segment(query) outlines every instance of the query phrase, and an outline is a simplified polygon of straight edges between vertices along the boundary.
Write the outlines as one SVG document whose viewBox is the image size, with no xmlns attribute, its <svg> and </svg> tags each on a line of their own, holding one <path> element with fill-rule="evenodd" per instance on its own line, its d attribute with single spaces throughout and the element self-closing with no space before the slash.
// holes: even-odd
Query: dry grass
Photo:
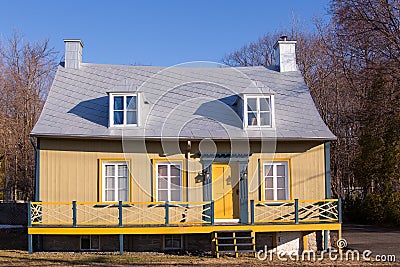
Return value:
<svg viewBox="0 0 400 267">
<path fill-rule="evenodd" d="M 216 266 L 220 265 L 239 266 L 269 266 L 273 265 L 278 266 L 310 266 L 314 265 L 325 266 L 364 266 L 368 265 L 393 266 L 394 262 L 385 264 L 375 262 L 339 261 L 334 261 L 327 259 L 320 261 L 313 262 L 309 261 L 295 261 L 281 262 L 276 259 L 271 262 L 270 260 L 262 261 L 249 257 L 242 257 L 236 258 L 227 256 L 217 259 L 209 255 L 202 256 L 184 255 L 173 255 L 161 253 L 127 253 L 123 255 L 119 255 L 116 253 L 46 253 L 41 252 L 29 255 L 26 251 L 0 250 L 0 266 L 65 266 L 71 265 L 78 266 L 124 266 L 128 265 L 133 266 L 202 266 Z"/>
</svg>

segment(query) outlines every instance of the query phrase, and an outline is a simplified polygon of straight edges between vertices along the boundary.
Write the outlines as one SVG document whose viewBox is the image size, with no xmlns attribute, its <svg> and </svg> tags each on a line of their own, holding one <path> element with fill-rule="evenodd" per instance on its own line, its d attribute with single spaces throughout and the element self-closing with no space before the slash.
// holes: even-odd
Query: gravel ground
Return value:
<svg viewBox="0 0 400 267">
<path fill-rule="evenodd" d="M 360 260 L 362 261 L 352 260 L 333 260 L 326 256 L 323 260 L 319 260 L 320 255 L 316 255 L 316 260 L 292 260 L 286 257 L 286 261 L 279 260 L 276 256 L 271 260 L 268 258 L 262 261 L 256 258 L 248 257 L 241 257 L 237 258 L 227 256 L 216 259 L 209 254 L 199 255 L 173 255 L 161 253 L 126 253 L 122 256 L 117 253 L 58 253 L 40 252 L 29 255 L 26 251 L 14 250 L 0 250 L 0 266 L 227 266 L 295 266 L 392 266 L 400 266 L 400 228 L 389 228 L 363 225 L 345 224 L 343 227 L 343 238 L 347 241 L 347 245 L 346 249 L 351 251 L 358 250 L 361 256 L 363 251 L 368 250 L 372 251 L 372 256 L 379 257 L 385 256 L 388 260 L 389 255 L 395 255 L 396 261 L 387 262 L 377 261 L 377 258 L 371 258 L 371 262 Z M 342 253 L 346 253 L 345 249 Z"/>
<path fill-rule="evenodd" d="M 30 255 L 25 251 L 18 251 L 4 250 L 0 252 L 0 266 L 229 266 L 308 266 L 377 266 L 393 266 L 393 263 L 381 263 L 372 261 L 368 262 L 331 260 L 326 258 L 321 261 L 280 261 L 276 259 L 263 261 L 250 257 L 242 257 L 236 258 L 227 256 L 217 259 L 210 256 L 171 255 L 160 253 L 127 253 L 121 256 L 114 253 L 37 253 Z"/>
<path fill-rule="evenodd" d="M 390 255 L 395 255 L 397 263 L 400 263 L 400 228 L 393 228 L 373 226 L 366 225 L 344 224 L 342 229 L 343 233 L 343 237 L 347 242 L 347 249 L 357 250 L 361 252 L 366 250 L 370 250 L 373 256 L 380 256 L 378 257 L 386 256 L 386 258 Z"/>
</svg>

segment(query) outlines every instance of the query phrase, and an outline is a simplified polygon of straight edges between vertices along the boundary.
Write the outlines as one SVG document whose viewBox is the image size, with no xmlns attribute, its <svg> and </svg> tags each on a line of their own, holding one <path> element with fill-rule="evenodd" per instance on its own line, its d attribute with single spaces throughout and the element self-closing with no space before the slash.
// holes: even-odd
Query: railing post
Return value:
<svg viewBox="0 0 400 267">
<path fill-rule="evenodd" d="M 32 225 L 32 218 L 31 205 L 31 201 L 28 201 L 28 227 L 31 227 Z M 31 254 L 33 253 L 33 239 L 31 234 L 28 234 L 28 253 Z M 29 232 L 29 229 L 28 230 Z"/>
<path fill-rule="evenodd" d="M 210 215 L 211 225 L 214 225 L 215 221 L 214 212 L 214 200 L 211 201 L 210 210 Z"/>
<path fill-rule="evenodd" d="M 73 227 L 76 227 L 77 225 L 77 205 L 75 200 L 73 201 L 72 202 L 73 217 L 72 219 L 73 223 Z"/>
<path fill-rule="evenodd" d="M 32 234 L 28 234 L 28 253 L 31 254 L 33 253 L 33 238 Z"/>
<path fill-rule="evenodd" d="M 298 224 L 299 222 L 299 204 L 298 199 L 295 199 L 295 223 Z"/>
<path fill-rule="evenodd" d="M 119 253 L 121 256 L 124 252 L 123 248 L 124 240 L 124 236 L 123 234 L 119 234 Z"/>
<path fill-rule="evenodd" d="M 341 223 L 342 223 L 342 200 L 339 196 L 338 201 L 338 222 Z"/>
<path fill-rule="evenodd" d="M 119 201 L 118 210 L 119 208 L 119 227 L 122 227 L 123 225 L 123 219 L 122 215 L 123 216 L 122 201 Z"/>
<path fill-rule="evenodd" d="M 251 216 L 251 225 L 254 225 L 255 223 L 255 202 L 254 200 L 250 200 Z"/>
<path fill-rule="evenodd" d="M 31 227 L 32 225 L 32 218 L 31 205 L 31 201 L 28 201 L 28 205 L 27 203 L 28 207 L 27 206 L 28 210 L 28 227 Z"/>
<path fill-rule="evenodd" d="M 165 223 L 167 227 L 169 224 L 169 201 L 165 201 Z"/>
</svg>

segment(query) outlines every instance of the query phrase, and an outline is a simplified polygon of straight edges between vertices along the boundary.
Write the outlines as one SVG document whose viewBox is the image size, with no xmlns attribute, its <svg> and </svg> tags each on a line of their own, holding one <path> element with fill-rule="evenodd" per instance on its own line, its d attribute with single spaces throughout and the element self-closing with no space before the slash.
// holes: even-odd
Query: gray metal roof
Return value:
<svg viewBox="0 0 400 267">
<path fill-rule="evenodd" d="M 332 140 L 336 138 L 322 120 L 311 97 L 300 72 L 280 72 L 262 67 L 218 68 L 209 68 L 134 66 L 111 65 L 82 63 L 80 69 L 67 69 L 60 65 L 41 115 L 31 134 L 37 136 L 50 136 L 100 138 L 176 138 L 201 139 L 205 138 L 224 139 L 259 139 L 298 140 Z M 108 92 L 120 92 L 122 91 L 141 92 L 145 100 L 141 108 L 140 125 L 136 127 L 108 128 Z M 242 124 L 242 115 L 238 101 L 242 95 L 248 93 L 274 94 L 275 102 L 275 129 L 261 128 L 244 130 Z"/>
</svg>

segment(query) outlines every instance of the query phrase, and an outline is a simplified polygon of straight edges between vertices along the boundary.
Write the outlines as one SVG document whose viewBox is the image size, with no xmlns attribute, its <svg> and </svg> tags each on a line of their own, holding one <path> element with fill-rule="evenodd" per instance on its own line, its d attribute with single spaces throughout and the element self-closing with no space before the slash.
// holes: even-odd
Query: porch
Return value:
<svg viewBox="0 0 400 267">
<path fill-rule="evenodd" d="M 249 204 L 249 221 L 227 221 L 219 222 L 215 217 L 214 201 L 204 202 L 117 202 L 110 203 L 94 202 L 29 202 L 28 207 L 28 227 L 29 251 L 32 252 L 32 235 L 119 235 L 122 244 L 124 234 L 184 234 L 211 233 L 221 231 L 234 231 L 249 230 L 253 232 L 320 231 L 332 230 L 341 233 L 342 211 L 341 213 L 341 199 L 302 200 L 294 199 L 281 201 L 259 201 L 251 200 Z"/>
</svg>

